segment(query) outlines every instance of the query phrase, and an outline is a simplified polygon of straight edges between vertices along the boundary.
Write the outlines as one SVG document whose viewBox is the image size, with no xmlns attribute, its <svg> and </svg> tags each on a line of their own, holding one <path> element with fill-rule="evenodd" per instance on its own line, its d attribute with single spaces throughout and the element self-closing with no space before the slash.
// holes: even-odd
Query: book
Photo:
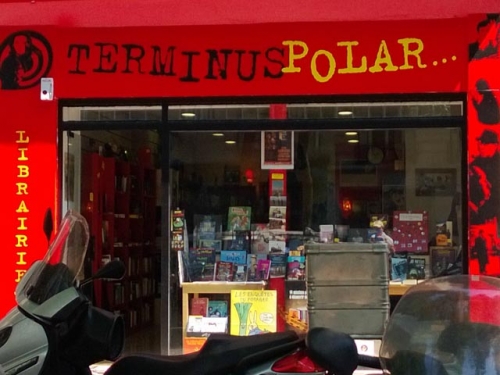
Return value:
<svg viewBox="0 0 500 375">
<path fill-rule="evenodd" d="M 215 271 L 214 276 L 215 274 L 214 280 L 217 281 L 232 281 L 234 276 L 233 263 L 229 262 L 219 261 L 217 261 L 215 265 Z"/>
<path fill-rule="evenodd" d="M 228 231 L 245 230 L 251 230 L 251 206 L 230 206 L 228 213 L 228 224 L 227 229 Z"/>
<path fill-rule="evenodd" d="M 288 258 L 287 254 L 283 253 L 281 254 L 270 254 L 269 253 L 268 258 L 270 261 L 270 276 L 271 278 L 278 277 L 284 277 L 286 276 L 287 266 L 287 258 Z"/>
<path fill-rule="evenodd" d="M 257 269 L 258 261 L 261 260 L 267 260 L 267 254 L 251 254 L 247 256 L 247 281 L 257 281 L 261 280 L 258 277 L 257 273 Z"/>
<path fill-rule="evenodd" d="M 227 301 L 217 300 L 210 300 L 208 303 L 208 317 L 227 317 L 228 315 L 228 303 Z"/>
<path fill-rule="evenodd" d="M 276 332 L 277 328 L 277 292 L 274 290 L 232 290 L 230 299 L 231 303 L 230 312 L 231 317 L 230 324 L 230 334 L 240 336 L 255 335 L 268 332 Z"/>
<path fill-rule="evenodd" d="M 202 316 L 204 317 L 208 316 L 209 306 L 209 299 L 205 297 L 193 297 L 191 300 L 191 304 L 190 309 L 189 311 L 190 315 Z"/>
<path fill-rule="evenodd" d="M 247 281 L 247 265 L 236 265 L 236 269 L 235 269 L 233 281 L 238 282 L 243 282 Z"/>
<path fill-rule="evenodd" d="M 412 257 L 408 257 L 407 279 L 414 279 L 419 280 L 424 279 L 430 275 L 426 272 L 427 266 L 426 258 L 422 257 L 416 257 L 410 256 Z"/>
<path fill-rule="evenodd" d="M 305 256 L 288 256 L 287 261 L 287 271 L 286 278 L 289 280 L 305 280 Z"/>
<path fill-rule="evenodd" d="M 193 249 L 189 251 L 189 260 L 187 265 L 188 269 L 189 281 L 212 281 L 214 276 L 214 268 L 216 257 L 215 250 L 211 249 Z"/>
<path fill-rule="evenodd" d="M 222 261 L 234 263 L 236 265 L 246 265 L 247 263 L 247 252 L 242 250 L 223 250 L 221 251 L 220 260 Z"/>
<path fill-rule="evenodd" d="M 257 281 L 265 280 L 269 279 L 271 263 L 270 260 L 266 259 L 259 259 L 257 262 Z"/>
<path fill-rule="evenodd" d="M 407 276 L 408 268 L 408 259 L 405 257 L 392 257 L 391 260 L 391 280 L 395 280 L 402 281 L 406 280 Z"/>
<path fill-rule="evenodd" d="M 431 271 L 433 276 L 437 276 L 441 272 L 446 269 L 452 264 L 456 261 L 457 253 L 457 249 L 454 247 L 432 246 L 430 248 L 430 263 Z"/>
</svg>

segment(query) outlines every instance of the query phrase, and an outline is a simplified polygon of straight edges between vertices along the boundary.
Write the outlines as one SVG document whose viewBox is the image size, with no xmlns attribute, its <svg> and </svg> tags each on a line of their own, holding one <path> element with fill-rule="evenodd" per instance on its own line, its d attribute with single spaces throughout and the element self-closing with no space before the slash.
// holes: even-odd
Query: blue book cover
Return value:
<svg viewBox="0 0 500 375">
<path fill-rule="evenodd" d="M 408 267 L 408 262 L 407 258 L 400 258 L 392 257 L 391 260 L 391 279 L 394 280 L 404 281 L 407 277 Z"/>
<path fill-rule="evenodd" d="M 247 255 L 246 251 L 232 250 L 222 250 L 221 253 L 220 259 L 221 261 L 230 262 L 239 265 L 246 265 L 247 263 Z"/>
<path fill-rule="evenodd" d="M 227 301 L 224 301 L 210 300 L 208 304 L 208 317 L 227 317 L 228 315 L 228 306 Z"/>
</svg>

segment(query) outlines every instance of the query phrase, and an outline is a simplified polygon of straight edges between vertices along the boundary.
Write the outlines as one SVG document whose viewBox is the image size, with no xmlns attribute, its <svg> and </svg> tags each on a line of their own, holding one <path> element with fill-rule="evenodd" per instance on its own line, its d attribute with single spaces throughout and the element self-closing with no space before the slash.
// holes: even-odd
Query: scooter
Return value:
<svg viewBox="0 0 500 375">
<path fill-rule="evenodd" d="M 378 359 L 358 355 L 358 364 L 374 368 L 379 368 L 392 375 L 500 375 L 500 279 L 495 277 L 455 274 L 428 280 L 412 287 L 400 300 L 392 313 L 384 333 Z"/>
<path fill-rule="evenodd" d="M 296 373 L 320 375 L 327 373 L 339 375 L 351 375 L 357 365 L 357 354 L 355 342 L 349 335 L 320 328 L 313 329 L 306 335 L 299 335 L 293 332 L 268 333 L 256 336 L 240 337 L 223 334 L 212 334 L 199 352 L 180 356 L 162 356 L 134 355 L 120 358 L 124 345 L 124 322 L 120 316 L 93 306 L 81 288 L 96 279 L 119 280 L 125 273 L 125 267 L 119 259 L 109 262 L 90 278 L 82 280 L 81 275 L 89 240 L 89 229 L 84 217 L 72 210 L 64 216 L 56 236 L 50 243 L 44 259 L 34 262 L 16 288 L 16 306 L 0 322 L 0 371 L 7 375 L 89 375 L 91 365 L 104 360 L 115 361 L 107 371 L 105 375 L 158 375 L 181 374 L 185 375 L 266 374 L 291 374 Z M 49 240 L 52 225 L 45 223 L 46 235 Z"/>
</svg>

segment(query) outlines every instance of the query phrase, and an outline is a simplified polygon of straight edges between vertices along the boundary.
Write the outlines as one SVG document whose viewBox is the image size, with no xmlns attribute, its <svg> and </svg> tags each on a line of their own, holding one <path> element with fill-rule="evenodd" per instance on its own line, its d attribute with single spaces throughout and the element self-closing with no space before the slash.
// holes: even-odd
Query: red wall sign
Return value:
<svg viewBox="0 0 500 375">
<path fill-rule="evenodd" d="M 35 72 L 25 65 L 15 72 L 7 65 L 3 66 L 1 84 L 4 89 L 27 87 L 31 83 L 26 72 L 36 73 L 32 77 L 44 75 L 55 78 L 55 94 L 56 98 L 117 97 L 166 97 L 303 95 L 380 93 L 451 92 L 465 90 L 467 63 L 467 46 L 463 28 L 457 19 L 419 22 L 365 22 L 345 24 L 302 24 L 225 26 L 200 27 L 142 28 L 128 29 L 77 29 L 46 28 L 42 30 L 5 32 L 0 38 L 5 40 L 0 53 L 0 59 L 6 60 L 13 47 L 21 56 L 24 42 L 29 41 L 28 53 L 32 63 L 39 69 Z M 16 87 L 16 75 L 21 77 Z"/>
</svg>

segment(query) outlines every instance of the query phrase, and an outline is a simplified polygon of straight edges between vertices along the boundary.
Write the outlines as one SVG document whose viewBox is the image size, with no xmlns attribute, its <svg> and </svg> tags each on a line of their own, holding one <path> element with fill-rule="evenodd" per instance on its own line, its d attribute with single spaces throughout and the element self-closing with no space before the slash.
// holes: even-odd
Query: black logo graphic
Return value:
<svg viewBox="0 0 500 375">
<path fill-rule="evenodd" d="M 9 90 L 26 89 L 37 85 L 42 77 L 46 76 L 50 70 L 52 63 L 52 49 L 48 41 L 44 36 L 37 32 L 24 30 L 9 35 L 0 45 L 0 89 Z"/>
</svg>

